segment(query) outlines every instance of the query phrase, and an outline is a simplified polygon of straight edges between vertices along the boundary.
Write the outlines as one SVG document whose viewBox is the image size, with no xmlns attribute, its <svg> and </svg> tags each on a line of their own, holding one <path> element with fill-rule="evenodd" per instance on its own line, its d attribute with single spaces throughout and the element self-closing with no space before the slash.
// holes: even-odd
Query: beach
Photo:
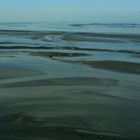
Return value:
<svg viewBox="0 0 140 140">
<path fill-rule="evenodd" d="M 136 140 L 140 139 L 139 129 L 140 131 L 140 86 L 140 34 L 132 32 L 125 32 L 126 28 L 129 24 L 116 24 L 112 25 L 108 24 L 71 24 L 54 26 L 55 28 L 44 23 L 35 25 L 18 23 L 14 26 L 9 23 L 5 25 L 0 24 L 0 139 L 5 140 L 63 140 L 94 140 Z M 93 31 L 94 26 L 104 26 L 105 30 L 101 32 Z M 109 28 L 112 32 L 105 32 Z M 139 29 L 138 25 L 134 26 Z M 116 32 L 116 27 L 119 30 Z M 123 29 L 125 25 L 125 31 Z"/>
</svg>

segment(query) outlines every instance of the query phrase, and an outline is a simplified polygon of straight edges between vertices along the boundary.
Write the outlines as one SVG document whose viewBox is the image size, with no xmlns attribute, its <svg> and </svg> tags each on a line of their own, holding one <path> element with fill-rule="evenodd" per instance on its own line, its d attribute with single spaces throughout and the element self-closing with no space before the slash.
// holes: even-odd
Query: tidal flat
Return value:
<svg viewBox="0 0 140 140">
<path fill-rule="evenodd" d="M 68 25 L 62 28 L 57 28 L 54 30 L 51 28 L 44 26 L 38 30 L 35 30 L 28 28 L 28 24 L 25 26 L 10 27 L 10 23 L 7 28 L 5 24 L 5 28 L 0 30 L 0 139 L 3 140 L 86 140 L 140 140 L 140 85 L 140 34 L 128 33 L 117 33 L 113 32 L 108 33 L 104 31 L 103 33 L 83 30 L 83 25 Z M 84 25 L 87 27 L 92 29 L 91 25 Z M 109 30 L 113 31 L 113 27 Z"/>
</svg>

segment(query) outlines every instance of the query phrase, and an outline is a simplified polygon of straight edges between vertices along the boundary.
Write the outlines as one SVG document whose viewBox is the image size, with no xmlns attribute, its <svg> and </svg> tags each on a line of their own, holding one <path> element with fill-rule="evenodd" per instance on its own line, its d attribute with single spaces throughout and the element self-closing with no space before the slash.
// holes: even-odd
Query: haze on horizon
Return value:
<svg viewBox="0 0 140 140">
<path fill-rule="evenodd" d="M 79 22 L 129 22 L 133 23 L 136 22 L 140 22 L 140 0 L 0 0 L 0 22 L 30 22 L 51 21 L 64 22 L 62 21 Z"/>
</svg>

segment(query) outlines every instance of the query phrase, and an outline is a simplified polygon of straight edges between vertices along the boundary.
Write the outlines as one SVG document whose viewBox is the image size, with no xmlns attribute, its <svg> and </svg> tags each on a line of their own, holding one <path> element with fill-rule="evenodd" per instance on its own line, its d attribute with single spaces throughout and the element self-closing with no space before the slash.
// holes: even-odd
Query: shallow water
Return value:
<svg viewBox="0 0 140 140">
<path fill-rule="evenodd" d="M 92 24 L 53 23 L 1 23 L 0 26 L 0 139 L 5 140 L 9 139 L 12 140 L 67 140 L 71 139 L 80 140 L 115 140 L 123 140 L 140 139 L 139 129 L 140 131 L 140 86 L 139 88 L 140 80 L 140 24 Z"/>
</svg>

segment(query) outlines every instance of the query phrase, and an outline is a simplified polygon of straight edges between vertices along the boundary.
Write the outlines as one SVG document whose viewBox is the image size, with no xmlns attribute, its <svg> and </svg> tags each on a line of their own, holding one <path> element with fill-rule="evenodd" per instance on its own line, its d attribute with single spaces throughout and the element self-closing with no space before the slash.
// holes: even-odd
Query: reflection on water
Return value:
<svg viewBox="0 0 140 140">
<path fill-rule="evenodd" d="M 139 93 L 140 89 L 139 85 L 140 81 L 140 61 L 139 57 L 140 53 L 140 24 L 124 24 L 120 23 L 108 24 L 99 23 L 87 24 L 57 23 L 0 23 L 0 139 L 5 140 L 9 139 L 14 140 L 72 140 L 70 139 L 79 140 L 115 140 L 134 140 L 140 138 L 139 132 L 140 128 L 139 117 L 140 119 L 140 97 Z"/>
</svg>

